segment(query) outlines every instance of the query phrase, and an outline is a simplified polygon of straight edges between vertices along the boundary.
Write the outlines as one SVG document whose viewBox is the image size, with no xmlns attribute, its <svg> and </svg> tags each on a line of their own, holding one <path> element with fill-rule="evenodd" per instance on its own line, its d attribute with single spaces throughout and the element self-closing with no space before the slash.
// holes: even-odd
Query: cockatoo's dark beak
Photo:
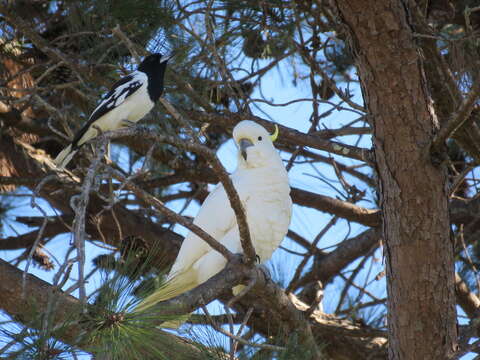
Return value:
<svg viewBox="0 0 480 360">
<path fill-rule="evenodd" d="M 245 161 L 247 160 L 247 148 L 251 146 L 253 146 L 253 144 L 251 140 L 244 138 L 243 138 L 239 140 L 239 146 L 241 154 Z"/>
</svg>

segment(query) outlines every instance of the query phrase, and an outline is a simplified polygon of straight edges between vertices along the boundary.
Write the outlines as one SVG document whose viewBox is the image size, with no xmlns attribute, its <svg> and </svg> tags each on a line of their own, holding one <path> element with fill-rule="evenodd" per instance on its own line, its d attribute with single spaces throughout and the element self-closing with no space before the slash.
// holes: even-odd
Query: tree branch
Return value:
<svg viewBox="0 0 480 360">
<path fill-rule="evenodd" d="M 473 85 L 470 91 L 467 96 L 462 102 L 458 109 L 452 114 L 450 119 L 442 126 L 437 134 L 432 141 L 432 148 L 434 152 L 439 152 L 444 145 L 447 138 L 448 138 L 455 134 L 457 130 L 461 128 L 468 120 L 472 120 L 471 115 L 472 111 L 476 105 L 477 100 L 480 95 L 480 81 L 477 80 Z"/>
<path fill-rule="evenodd" d="M 377 227 L 381 224 L 381 215 L 380 210 L 374 209 L 367 209 L 345 201 L 340 200 L 330 197 L 295 188 L 292 188 L 291 192 L 292 200 L 299 205 L 317 209 L 317 210 L 330 213 L 346 219 L 352 221 L 368 226 Z"/>
<path fill-rule="evenodd" d="M 83 322 L 71 322 L 73 314 L 80 314 L 81 305 L 77 298 L 64 294 L 61 290 L 42 280 L 30 274 L 27 275 L 26 290 L 27 295 L 24 299 L 21 296 L 22 271 L 0 259 L 0 307 L 13 317 L 14 319 L 23 323 L 28 326 L 40 325 L 36 320 L 36 315 L 40 316 L 47 307 L 49 295 L 51 293 L 55 294 L 57 301 L 52 321 L 53 326 L 67 324 L 57 335 L 61 341 L 76 347 L 88 346 L 86 348 L 94 348 L 94 344 L 89 343 L 87 344 L 81 342 L 82 337 L 84 340 L 84 334 L 90 330 L 82 327 Z M 159 330 L 159 336 L 167 336 L 171 341 L 172 349 L 167 348 L 163 349 L 166 355 L 171 356 L 172 359 L 179 359 L 179 353 L 185 356 L 181 359 L 195 360 L 199 360 L 203 359 L 205 355 L 195 346 L 190 343 L 186 340 L 169 333 Z"/>
<path fill-rule="evenodd" d="M 367 230 L 353 238 L 345 240 L 338 245 L 336 249 L 325 255 L 321 254 L 317 255 L 311 269 L 299 280 L 297 287 L 304 287 L 301 294 L 303 298 L 310 300 L 314 297 L 314 292 L 313 283 L 320 280 L 324 286 L 330 282 L 336 274 L 358 258 L 367 254 L 375 247 L 379 246 L 380 236 L 380 230 L 375 228 Z"/>
<path fill-rule="evenodd" d="M 470 319 L 474 319 L 480 315 L 479 311 L 480 307 L 480 300 L 477 295 L 471 292 L 467 284 L 466 284 L 458 273 L 455 273 L 455 287 L 456 291 L 457 301 L 460 306 Z"/>
<path fill-rule="evenodd" d="M 326 140 L 320 136 L 306 134 L 278 124 L 279 130 L 279 141 L 292 145 L 302 145 L 358 160 L 371 164 L 375 163 L 370 150 L 361 148 L 332 141 Z M 239 122 L 246 119 L 255 121 L 273 132 L 273 123 L 256 116 L 237 113 L 226 112 L 222 114 L 201 112 L 202 111 L 188 110 L 191 118 L 201 122 L 217 124 L 227 129 L 231 129 Z"/>
<path fill-rule="evenodd" d="M 125 236 L 133 235 L 142 237 L 150 244 L 163 249 L 157 253 L 158 267 L 168 267 L 172 264 L 181 245 L 182 237 L 175 233 L 147 219 L 142 215 L 128 209 L 117 203 L 112 207 L 99 194 L 91 193 L 87 211 L 89 215 L 86 224 L 86 230 L 93 238 L 101 240 L 112 245 L 118 245 Z M 55 169 L 51 160 L 44 152 L 19 141 L 15 143 L 8 141 L 8 137 L 4 135 L 2 145 L 7 147 L 3 153 L 15 166 L 19 177 L 36 177 L 39 181 L 49 174 L 53 173 Z M 63 212 L 62 219 L 65 223 L 73 222 L 73 212 L 70 206 L 70 199 L 77 194 L 81 185 L 81 180 L 77 177 L 58 174 L 52 181 L 45 184 L 40 191 L 39 195 L 45 199 L 54 207 Z M 37 184 L 32 184 L 29 188 L 34 191 Z M 115 221 L 115 217 L 122 219 L 121 223 Z M 104 209 L 109 206 L 108 212 Z"/>
</svg>

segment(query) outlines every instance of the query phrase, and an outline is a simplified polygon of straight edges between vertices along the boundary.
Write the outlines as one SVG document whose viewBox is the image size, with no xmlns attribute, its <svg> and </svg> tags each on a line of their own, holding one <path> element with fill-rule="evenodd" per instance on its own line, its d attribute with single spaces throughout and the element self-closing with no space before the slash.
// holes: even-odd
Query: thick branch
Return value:
<svg viewBox="0 0 480 360">
<path fill-rule="evenodd" d="M 294 203 L 303 206 L 312 208 L 321 211 L 336 215 L 342 218 L 362 224 L 362 225 L 376 227 L 381 224 L 381 217 L 379 209 L 369 209 L 341 200 L 323 195 L 310 192 L 306 190 L 296 188 L 292 188 L 290 194 Z M 168 184 L 200 180 L 209 183 L 216 183 L 218 179 L 213 171 L 207 168 L 190 171 L 186 170 L 167 177 L 139 182 L 138 184 L 145 187 L 164 186 Z"/>
<path fill-rule="evenodd" d="M 318 210 L 330 213 L 346 219 L 352 221 L 368 226 L 376 227 L 381 224 L 380 210 L 374 209 L 367 209 L 348 202 L 322 195 L 309 192 L 309 191 L 293 188 L 291 194 L 293 201 L 299 205 L 314 208 Z"/>
<path fill-rule="evenodd" d="M 65 294 L 60 290 L 48 283 L 32 275 L 27 275 L 26 288 L 26 297 L 22 299 L 22 271 L 0 259 L 0 307 L 8 313 L 16 320 L 30 326 L 36 322 L 36 315 L 40 316 L 47 307 L 49 294 L 53 292 L 57 301 L 52 321 L 54 325 L 61 325 L 72 319 L 72 314 L 80 314 L 81 307 L 78 299 Z M 199 349 L 183 339 L 168 333 L 159 330 L 159 336 L 167 336 L 171 341 L 172 349 L 164 349 L 166 355 L 171 356 L 172 359 L 179 359 L 200 360 L 205 356 Z M 61 341 L 76 346 L 86 345 L 79 342 L 83 334 L 89 330 L 82 328 L 82 323 L 76 322 L 64 327 L 57 335 Z M 89 343 L 88 347 L 92 348 L 94 344 Z M 32 313 L 32 308 L 37 311 Z M 184 357 L 179 357 L 179 352 Z"/>
<path fill-rule="evenodd" d="M 348 239 L 339 244 L 335 250 L 325 255 L 320 254 L 316 256 L 315 261 L 312 267 L 299 281 L 297 287 L 304 287 L 301 294 L 303 298 L 310 300 L 314 298 L 314 282 L 320 280 L 324 286 L 330 282 L 339 272 L 360 257 L 367 254 L 375 247 L 379 246 L 380 240 L 380 230 L 373 228 L 365 231 L 354 238 Z"/>
<path fill-rule="evenodd" d="M 318 262 L 315 268 L 315 270 L 323 284 L 325 284 L 331 280 L 338 273 L 352 262 L 371 251 L 375 247 L 379 247 L 381 237 L 379 229 L 369 229 L 354 237 L 346 240 L 339 244 L 335 250 L 329 253 Z"/>
<path fill-rule="evenodd" d="M 267 277 L 257 268 L 251 269 L 240 264 L 233 264 L 198 287 L 164 303 L 157 305 L 156 310 L 162 314 L 183 314 L 191 312 L 203 304 L 211 301 L 221 296 L 226 290 L 255 275 L 257 283 L 245 300 L 249 306 L 253 305 L 260 312 L 252 317 L 251 325 L 266 335 L 270 334 L 271 329 L 287 328 L 287 332 L 302 329 L 308 333 L 311 324 L 314 337 L 328 344 L 326 348 L 327 353 L 334 359 L 345 359 L 347 353 L 354 353 L 359 355 L 358 359 L 372 358 L 377 359 L 382 358 L 372 355 L 376 353 L 382 354 L 385 358 L 385 350 L 383 346 L 386 340 L 381 333 L 363 329 L 348 322 L 342 321 L 315 311 L 311 316 L 308 323 L 302 314 L 308 307 L 292 295 L 288 297 L 274 282 Z M 63 294 L 60 290 L 56 290 L 53 286 L 34 276 L 28 274 L 26 284 L 28 297 L 24 299 L 20 298 L 22 271 L 0 259 L 0 306 L 19 321 L 28 323 L 33 319 L 29 318 L 33 301 L 39 310 L 46 308 L 49 292 L 54 291 L 59 301 L 54 317 L 54 323 L 61 323 L 66 320 L 66 315 L 78 312 L 80 308 L 77 299 Z M 77 325 L 71 324 L 63 334 L 61 340 L 70 343 L 75 343 L 81 330 Z"/>
</svg>

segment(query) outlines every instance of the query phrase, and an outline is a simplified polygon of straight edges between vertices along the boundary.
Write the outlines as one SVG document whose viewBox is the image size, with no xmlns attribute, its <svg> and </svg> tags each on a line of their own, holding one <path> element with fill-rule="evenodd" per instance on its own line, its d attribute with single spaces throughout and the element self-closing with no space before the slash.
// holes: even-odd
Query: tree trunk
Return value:
<svg viewBox="0 0 480 360">
<path fill-rule="evenodd" d="M 372 118 L 371 122 L 374 132 L 374 142 L 383 217 L 383 230 L 386 246 L 388 286 L 389 359 L 444 359 L 456 349 L 456 315 L 455 311 L 453 247 L 449 237 L 448 196 L 446 189 L 446 168 L 432 165 L 429 154 L 430 142 L 439 125 L 428 90 L 424 74 L 421 53 L 416 45 L 408 15 L 408 5 L 399 0 L 379 0 L 370 2 L 346 0 L 337 0 L 337 7 L 357 56 L 357 65 L 366 105 Z"/>
</svg>

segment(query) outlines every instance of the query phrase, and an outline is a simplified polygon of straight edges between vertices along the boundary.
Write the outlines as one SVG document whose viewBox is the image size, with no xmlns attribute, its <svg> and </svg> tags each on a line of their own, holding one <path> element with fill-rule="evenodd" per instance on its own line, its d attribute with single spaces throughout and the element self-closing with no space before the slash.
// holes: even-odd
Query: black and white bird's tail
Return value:
<svg viewBox="0 0 480 360">
<path fill-rule="evenodd" d="M 55 165 L 60 169 L 64 169 L 78 151 L 78 149 L 72 149 L 72 144 L 70 144 L 60 152 L 54 160 Z"/>
</svg>

